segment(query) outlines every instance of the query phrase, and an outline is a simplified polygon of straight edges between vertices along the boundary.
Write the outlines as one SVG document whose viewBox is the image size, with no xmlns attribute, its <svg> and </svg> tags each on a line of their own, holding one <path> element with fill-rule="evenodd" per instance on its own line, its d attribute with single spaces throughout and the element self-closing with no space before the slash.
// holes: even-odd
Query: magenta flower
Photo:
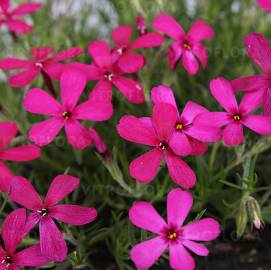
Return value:
<svg viewBox="0 0 271 270">
<path fill-rule="evenodd" d="M 121 118 L 119 123 L 117 126 L 117 130 L 120 136 L 126 140 L 154 147 L 154 148 L 131 162 L 130 167 L 130 172 L 131 176 L 141 183 L 146 184 L 153 180 L 157 174 L 161 163 L 164 157 L 165 158 L 170 175 L 174 182 L 186 188 L 190 188 L 194 186 L 196 181 L 196 176 L 192 169 L 183 161 L 177 156 L 180 151 L 180 144 L 173 143 L 172 136 L 178 121 L 179 114 L 175 107 L 170 104 L 164 103 L 160 103 L 154 106 L 152 114 L 152 118 L 147 117 L 137 118 L 132 115 L 127 115 Z"/>
<path fill-rule="evenodd" d="M 31 89 L 26 95 L 24 101 L 24 106 L 27 111 L 32 113 L 51 116 L 49 119 L 35 125 L 31 129 L 29 135 L 30 140 L 41 146 L 49 145 L 55 138 L 64 126 L 69 143 L 75 148 L 84 149 L 91 143 L 91 137 L 87 130 L 80 124 L 78 120 L 82 120 L 103 121 L 109 119 L 112 115 L 113 111 L 112 104 L 106 100 L 102 101 L 89 100 L 79 105 L 77 105 L 79 99 L 86 85 L 86 79 L 83 73 L 73 70 L 67 70 L 62 74 L 60 82 L 61 88 L 61 104 L 59 103 L 46 92 L 41 89 Z"/>
<path fill-rule="evenodd" d="M 128 101 L 134 103 L 140 103 L 144 102 L 144 97 L 143 88 L 140 83 L 129 78 L 122 76 L 128 73 L 123 71 L 118 67 L 117 62 L 115 62 L 111 53 L 109 45 L 105 41 L 97 40 L 90 43 L 88 49 L 89 54 L 91 55 L 94 61 L 94 64 L 88 66 L 86 65 L 85 71 L 89 79 L 93 79 L 93 76 L 96 75 L 95 79 L 99 80 L 99 81 L 93 90 L 90 96 L 90 99 L 102 100 L 106 99 L 111 100 L 112 96 L 112 85 L 114 85 L 125 97 Z M 78 68 L 83 65 L 77 65 Z"/>
<path fill-rule="evenodd" d="M 42 255 L 41 252 L 40 245 L 36 244 L 17 253 L 16 252 L 17 247 L 22 241 L 24 237 L 24 232 L 26 221 L 26 213 L 25 209 L 17 209 L 12 212 L 7 216 L 2 225 L 2 238 L 4 243 L 5 251 L 0 245 L 0 270 L 18 270 L 22 267 L 38 267 L 43 266 L 49 263 L 49 260 Z"/>
<path fill-rule="evenodd" d="M 10 183 L 12 176 L 13 178 L 12 172 L 8 168 L 1 160 L 21 162 L 31 161 L 40 157 L 41 153 L 39 148 L 33 145 L 26 145 L 15 147 L 7 148 L 11 143 L 15 137 L 18 131 L 16 123 L 12 122 L 0 122 L 0 190 L 7 193 Z"/>
<path fill-rule="evenodd" d="M 133 30 L 132 26 L 128 25 L 124 25 L 119 27 L 112 31 L 112 39 L 115 43 L 115 47 L 113 49 L 113 56 L 114 60 L 118 60 L 118 64 L 121 70 L 128 73 L 132 73 L 142 69 L 145 64 L 146 60 L 142 55 L 134 53 L 134 50 L 139 49 L 156 47 L 161 45 L 164 41 L 164 37 L 158 33 L 147 33 L 142 36 L 131 42 Z"/>
<path fill-rule="evenodd" d="M 269 12 L 271 12 L 271 0 L 256 0 L 262 8 L 263 8 Z"/>
<path fill-rule="evenodd" d="M 190 75 L 195 75 L 198 71 L 199 68 L 198 59 L 201 64 L 204 69 L 205 69 L 207 65 L 208 55 L 206 47 L 200 43 L 205 40 L 210 39 L 214 36 L 214 32 L 212 28 L 202 20 L 197 20 L 186 35 L 181 25 L 172 17 L 163 13 L 156 17 L 153 23 L 153 28 L 164 33 L 170 37 L 175 40 L 169 47 L 167 56 L 170 68 L 175 69 L 180 60 L 182 62 L 183 66 Z"/>
<path fill-rule="evenodd" d="M 42 6 L 42 4 L 33 2 L 31 3 L 24 3 L 19 5 L 19 6 L 12 10 L 11 9 L 9 0 L 1 0 L 0 3 L 0 26 L 3 25 L 7 25 L 8 28 L 10 32 L 13 32 L 19 34 L 26 34 L 32 31 L 32 26 L 28 24 L 24 21 L 20 19 L 20 17 L 29 14 L 33 13 L 40 9 Z"/>
<path fill-rule="evenodd" d="M 58 81 L 66 65 L 61 64 L 60 62 L 76 57 L 83 52 L 83 48 L 73 48 L 60 52 L 56 54 L 52 55 L 53 49 L 46 47 L 41 48 L 36 48 L 31 51 L 32 59 L 28 60 L 24 59 L 11 58 L 7 58 L 0 60 L 0 69 L 7 70 L 23 70 L 17 74 L 10 77 L 9 81 L 9 85 L 12 87 L 24 88 L 25 86 L 29 84 L 41 73 L 44 77 L 49 77 Z"/>
<path fill-rule="evenodd" d="M 62 235 L 53 219 L 69 224 L 77 226 L 87 224 L 96 219 L 97 213 L 95 209 L 74 205 L 63 205 L 58 203 L 77 188 L 80 183 L 80 179 L 67 175 L 58 175 L 53 181 L 50 186 L 44 201 L 42 201 L 39 195 L 29 181 L 22 177 L 14 177 L 12 180 L 11 186 L 9 194 L 9 198 L 17 203 L 32 211 L 28 216 L 25 228 L 25 234 L 28 234 L 31 229 L 39 222 L 40 241 L 41 253 L 48 259 L 56 261 L 63 261 L 67 255 L 67 245 Z M 28 196 L 22 196 L 22 194 L 26 194 Z"/>
<path fill-rule="evenodd" d="M 136 22 L 138 33 L 140 36 L 144 35 L 148 33 L 147 25 L 143 17 L 142 16 L 138 16 L 136 20 Z"/>
<path fill-rule="evenodd" d="M 182 226 L 192 206 L 193 202 L 192 196 L 189 192 L 176 188 L 169 193 L 167 199 L 167 222 L 159 215 L 150 203 L 146 202 L 136 202 L 129 211 L 129 216 L 131 223 L 138 227 L 156 234 L 158 235 L 156 237 L 138 244 L 131 249 L 131 257 L 133 261 L 138 269 L 148 269 L 155 264 L 155 263 L 166 249 L 169 248 L 169 259 L 171 268 L 177 270 L 191 270 L 195 269 L 195 261 L 187 250 L 187 249 L 200 256 L 207 256 L 209 252 L 205 246 L 196 241 L 208 241 L 216 239 L 220 233 L 220 226 L 218 222 L 211 218 L 205 218 Z"/>
<path fill-rule="evenodd" d="M 226 145 L 231 146 L 235 146 L 240 144 L 244 141 L 243 129 L 243 125 L 261 135 L 271 135 L 271 117 L 260 115 L 252 115 L 251 113 L 258 108 L 262 100 L 262 95 L 257 92 L 253 92 L 244 96 L 239 106 L 238 105 L 230 82 L 223 78 L 219 78 L 212 81 L 210 86 L 212 94 L 215 98 L 226 111 L 227 112 L 212 112 L 204 113 L 198 116 L 195 121 L 207 126 L 215 126 L 219 127 L 226 126 L 223 131 L 223 138 Z"/>
<path fill-rule="evenodd" d="M 88 131 L 91 137 L 93 143 L 98 153 L 103 154 L 105 154 L 107 151 L 107 147 L 104 141 L 101 137 L 100 135 L 94 128 L 90 127 L 89 126 Z"/>
<path fill-rule="evenodd" d="M 178 155 L 200 155 L 204 153 L 208 148 L 203 142 L 215 142 L 221 140 L 221 133 L 220 129 L 212 127 L 200 125 L 201 124 L 194 123 L 194 119 L 200 114 L 208 112 L 207 109 L 191 101 L 188 101 L 185 106 L 183 112 L 179 114 L 173 92 L 170 88 L 163 85 L 153 88 L 151 92 L 152 101 L 156 104 L 163 103 L 167 103 L 173 105 L 177 112 L 178 118 L 175 124 L 175 128 L 171 137 L 171 147 L 173 147 Z"/>
<path fill-rule="evenodd" d="M 262 93 L 262 102 L 264 106 L 264 114 L 271 115 L 271 47 L 267 38 L 260 34 L 256 33 L 252 33 L 245 38 L 245 45 L 248 53 L 253 61 L 263 70 L 264 74 L 257 75 L 239 78 L 231 82 L 233 86 L 236 91 L 243 91 L 247 93 L 254 91 L 258 91 L 260 96 Z"/>
</svg>

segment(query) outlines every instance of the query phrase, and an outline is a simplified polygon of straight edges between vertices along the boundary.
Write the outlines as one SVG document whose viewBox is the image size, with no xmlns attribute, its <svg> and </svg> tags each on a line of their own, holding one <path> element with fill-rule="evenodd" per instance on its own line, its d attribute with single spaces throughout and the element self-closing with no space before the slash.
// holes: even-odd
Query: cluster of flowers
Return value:
<svg viewBox="0 0 271 270">
<path fill-rule="evenodd" d="M 165 40 L 164 36 L 157 32 L 148 32 L 146 24 L 142 17 L 138 17 L 137 24 L 139 37 L 132 41 L 133 29 L 130 25 L 121 26 L 112 31 L 113 48 L 104 40 L 93 40 L 88 47 L 88 52 L 94 62 L 87 64 L 78 62 L 64 63 L 65 61 L 76 57 L 83 53 L 83 48 L 73 48 L 54 54 L 50 47 L 36 48 L 31 51 L 31 59 L 7 58 L 0 60 L 0 70 L 21 70 L 18 74 L 12 75 L 8 82 L 11 87 L 23 88 L 32 83 L 40 73 L 50 93 L 44 90 L 36 88 L 30 90 L 25 94 L 23 106 L 30 113 L 49 116 L 48 119 L 34 125 L 29 132 L 29 138 L 34 144 L 7 149 L 17 132 L 16 124 L 8 122 L 0 123 L 0 158 L 9 161 L 29 161 L 41 156 L 40 148 L 51 143 L 64 127 L 68 143 L 77 149 L 85 149 L 93 142 L 100 153 L 106 152 L 106 145 L 96 131 L 91 127 L 85 128 L 78 120 L 97 121 L 106 121 L 113 115 L 112 96 L 112 86 L 116 87 L 128 101 L 137 104 L 144 102 L 144 93 L 142 85 L 136 80 L 137 74 L 145 65 L 147 60 L 136 50 L 160 46 Z M 153 147 L 150 151 L 130 163 L 130 175 L 141 183 L 146 184 L 153 180 L 158 172 L 163 158 L 165 158 L 169 173 L 173 181 L 184 188 L 190 189 L 197 183 L 194 171 L 178 156 L 203 155 L 208 149 L 207 143 L 223 140 L 227 146 L 237 146 L 244 141 L 243 129 L 244 126 L 261 135 L 271 135 L 271 96 L 270 91 L 271 77 L 271 48 L 266 38 L 259 34 L 253 33 L 246 38 L 246 48 L 252 59 L 263 69 L 266 74 L 236 79 L 232 83 L 221 77 L 211 81 L 211 93 L 226 112 L 210 112 L 202 106 L 189 100 L 180 114 L 178 109 L 173 92 L 169 87 L 162 85 L 155 87 L 150 91 L 153 104 L 152 117 L 136 117 L 132 115 L 123 116 L 117 126 L 117 130 L 120 136 L 129 141 Z M 24 208 L 13 211 L 5 220 L 2 229 L 2 236 L 6 250 L 0 249 L 1 269 L 18 269 L 18 266 L 40 266 L 52 261 L 63 261 L 67 255 L 67 246 L 53 219 L 76 225 L 86 224 L 94 220 L 97 214 L 95 209 L 71 205 L 58 205 L 59 201 L 72 192 L 79 184 L 79 179 L 68 175 L 59 175 L 53 181 L 43 202 L 29 181 L 22 177 L 14 177 L 4 163 L 0 162 L 0 189 L 8 193 L 9 199 L 30 210 L 28 215 Z M 129 214 L 130 220 L 134 225 L 159 235 L 136 246 L 131 250 L 131 257 L 138 269 L 149 269 L 169 246 L 171 269 L 195 269 L 195 263 L 187 249 L 201 256 L 208 256 L 208 249 L 197 241 L 211 241 L 220 235 L 220 224 L 210 217 L 182 226 L 192 206 L 193 200 L 190 192 L 175 188 L 167 196 L 167 224 L 148 202 L 137 202 L 131 208 Z M 167 58 L 169 67 L 174 70 L 181 61 L 189 75 L 195 75 L 199 68 L 199 62 L 205 69 L 208 57 L 207 50 L 202 41 L 213 38 L 214 30 L 202 20 L 197 20 L 187 34 L 174 18 L 166 14 L 161 14 L 155 18 L 152 28 L 175 40 L 168 47 Z M 0 24 L 7 23 L 11 32 L 23 33 L 22 24 L 15 16 L 31 13 L 40 8 L 39 4 L 25 4 L 10 12 L 9 0 L 0 0 Z M 15 248 L 37 223 L 39 223 L 40 243 L 17 253 Z M 78 106 L 78 103 L 89 80 L 98 81 L 86 100 Z M 57 102 L 58 95 L 51 80 L 60 81 L 60 93 L 61 101 Z M 245 95 L 238 106 L 236 95 L 237 91 L 244 91 Z M 265 114 L 257 115 L 251 113 L 263 105 Z"/>
</svg>

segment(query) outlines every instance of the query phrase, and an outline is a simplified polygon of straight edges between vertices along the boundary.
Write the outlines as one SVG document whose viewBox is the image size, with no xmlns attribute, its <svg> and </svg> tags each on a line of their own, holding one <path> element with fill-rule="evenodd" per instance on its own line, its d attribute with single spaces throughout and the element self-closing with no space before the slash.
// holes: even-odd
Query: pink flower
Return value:
<svg viewBox="0 0 271 270">
<path fill-rule="evenodd" d="M 161 45 L 164 41 L 163 36 L 158 33 L 147 33 L 142 36 L 137 38 L 135 41 L 131 41 L 133 30 L 132 26 L 128 25 L 124 25 L 119 27 L 112 31 L 112 39 L 116 45 L 113 50 L 113 54 L 114 60 L 118 60 L 118 65 L 122 71 L 129 73 L 135 72 L 142 68 L 145 64 L 145 59 L 142 55 L 134 53 L 134 50 L 139 49 L 156 47 Z"/>
<path fill-rule="evenodd" d="M 32 31 L 32 26 L 28 24 L 24 21 L 20 19 L 20 17 L 29 14 L 33 13 L 40 9 L 42 6 L 42 4 L 33 2 L 31 3 L 24 3 L 19 5 L 19 6 L 12 10 L 11 9 L 9 0 L 0 0 L 0 26 L 6 24 L 10 32 L 14 32 L 18 34 L 26 34 Z"/>
<path fill-rule="evenodd" d="M 207 256 L 209 252 L 205 246 L 196 241 L 208 241 L 216 239 L 220 233 L 220 226 L 218 222 L 211 218 L 206 218 L 184 225 L 183 224 L 193 204 L 193 198 L 189 192 L 176 188 L 169 193 L 167 199 L 167 222 L 159 215 L 150 203 L 146 202 L 136 202 L 129 211 L 129 217 L 131 222 L 136 226 L 145 230 L 149 231 L 158 235 L 156 237 L 138 244 L 131 249 L 131 257 L 133 261 L 138 269 L 149 269 L 157 261 L 164 251 L 168 248 L 169 252 L 170 268 L 177 270 L 191 270 L 195 269 L 195 261 L 187 250 L 187 249 L 200 256 Z"/>
<path fill-rule="evenodd" d="M 24 232 L 26 221 L 26 213 L 25 209 L 17 209 L 10 213 L 4 221 L 2 225 L 2 238 L 4 243 L 5 251 L 0 245 L 0 270 L 18 270 L 22 267 L 38 267 L 43 266 L 49 263 L 49 260 L 42 255 L 41 252 L 40 245 L 36 244 L 17 253 L 16 254 L 16 249 L 18 245 L 20 245 L 24 237 Z"/>
<path fill-rule="evenodd" d="M 111 102 L 89 100 L 79 105 L 77 105 L 79 99 L 86 85 L 86 79 L 83 73 L 73 70 L 67 70 L 62 74 L 60 82 L 61 88 L 61 104 L 59 103 L 46 92 L 41 89 L 31 89 L 26 95 L 24 101 L 24 106 L 27 111 L 32 113 L 51 116 L 49 119 L 35 125 L 31 129 L 29 135 L 30 140 L 41 146 L 49 145 L 55 138 L 64 126 L 68 140 L 68 143 L 76 148 L 83 149 L 89 145 L 91 141 L 91 137 L 87 130 L 80 124 L 78 120 L 82 120 L 103 121 L 108 119 L 112 116 L 113 110 Z"/>
<path fill-rule="evenodd" d="M 105 41 L 97 40 L 90 43 L 88 49 L 89 54 L 91 55 L 94 61 L 94 64 L 85 67 L 85 71 L 89 79 L 93 79 L 94 75 L 96 75 L 95 79 L 99 81 L 93 90 L 90 96 L 90 99 L 102 100 L 106 99 L 111 100 L 112 98 L 112 85 L 114 85 L 125 97 L 128 101 L 135 103 L 140 103 L 144 102 L 144 97 L 143 88 L 138 82 L 131 79 L 123 76 L 123 75 L 129 73 L 123 71 L 118 67 L 117 62 L 115 62 L 111 53 L 109 45 Z M 78 64 L 77 63 L 77 67 L 78 67 L 83 66 Z"/>
<path fill-rule="evenodd" d="M 256 0 L 262 8 L 266 9 L 268 12 L 271 12 L 271 0 Z"/>
<path fill-rule="evenodd" d="M 89 126 L 88 131 L 89 133 L 91 138 L 94 145 L 97 150 L 97 152 L 101 154 L 105 154 L 107 151 L 107 147 L 104 141 L 99 134 L 94 128 L 90 127 Z"/>
<path fill-rule="evenodd" d="M 10 77 L 9 81 L 9 85 L 12 87 L 24 88 L 25 86 L 29 84 L 40 74 L 44 76 L 48 76 L 56 80 L 59 80 L 64 68 L 66 66 L 58 62 L 60 62 L 76 57 L 82 53 L 84 49 L 78 48 L 73 48 L 60 52 L 56 54 L 52 55 L 53 49 L 51 48 L 44 47 L 42 48 L 36 48 L 31 51 L 32 59 L 28 60 L 24 59 L 11 58 L 7 58 L 0 60 L 0 69 L 7 70 L 23 70 L 19 73 Z"/>
<path fill-rule="evenodd" d="M 33 145 L 25 145 L 16 147 L 8 148 L 11 143 L 15 137 L 18 131 L 16 123 L 12 122 L 0 122 L 0 191 L 7 192 L 9 187 L 12 176 L 12 172 L 8 168 L 1 160 L 21 162 L 31 161 L 40 157 L 41 153 L 39 148 Z"/>
<path fill-rule="evenodd" d="M 191 101 L 188 101 L 185 106 L 183 112 L 179 114 L 178 110 L 174 96 L 173 91 L 168 87 L 162 85 L 152 89 L 151 93 L 152 101 L 156 104 L 162 103 L 166 103 L 170 104 L 174 106 L 178 114 L 178 118 L 175 124 L 175 128 L 171 137 L 171 145 L 175 150 L 178 155 L 200 155 L 204 153 L 208 148 L 203 142 L 215 142 L 221 140 L 221 133 L 220 129 L 202 125 L 194 123 L 194 119 L 200 114 L 208 112 L 207 109 Z"/>
<path fill-rule="evenodd" d="M 219 127 L 226 126 L 223 131 L 223 138 L 226 145 L 231 146 L 235 146 L 240 144 L 244 141 L 243 129 L 243 125 L 261 135 L 271 135 L 271 117 L 260 115 L 252 115 L 251 113 L 258 108 L 262 100 L 262 95 L 258 92 L 253 92 L 244 96 L 239 106 L 238 105 L 230 82 L 223 78 L 219 78 L 211 81 L 211 93 L 220 104 L 227 112 L 212 112 L 204 113 L 198 116 L 195 121 L 207 126 L 215 126 Z"/>
<path fill-rule="evenodd" d="M 136 22 L 138 33 L 140 36 L 144 35 L 148 33 L 147 26 L 147 25 L 143 17 L 142 16 L 138 16 L 136 20 Z"/>
<path fill-rule="evenodd" d="M 190 188 L 194 186 L 196 181 L 196 176 L 192 169 L 176 155 L 180 152 L 179 144 L 173 144 L 172 137 L 179 115 L 175 107 L 170 104 L 164 103 L 159 103 L 153 107 L 152 119 L 148 117 L 138 118 L 132 115 L 123 116 L 117 126 L 118 133 L 126 140 L 154 147 L 154 148 L 131 162 L 130 167 L 130 172 L 131 176 L 141 183 L 146 184 L 153 180 L 157 174 L 161 163 L 164 157 L 165 158 L 170 175 L 174 182 L 186 188 Z"/>
<path fill-rule="evenodd" d="M 263 70 L 264 74 L 257 75 L 239 78 L 231 82 L 233 86 L 236 91 L 243 91 L 247 93 L 254 91 L 258 91 L 259 95 L 262 94 L 262 102 L 264 105 L 264 115 L 271 115 L 271 47 L 267 38 L 260 34 L 256 33 L 252 33 L 245 38 L 245 45 L 248 53 L 253 61 Z"/>
<path fill-rule="evenodd" d="M 210 39 L 214 36 L 214 32 L 212 28 L 202 20 L 197 20 L 186 35 L 181 25 L 172 17 L 163 13 L 156 17 L 153 23 L 153 28 L 164 33 L 176 41 L 170 45 L 168 52 L 168 59 L 169 65 L 171 69 L 175 69 L 180 60 L 182 62 L 184 67 L 190 75 L 195 75 L 198 71 L 199 68 L 198 59 L 205 69 L 207 65 L 208 55 L 206 47 L 200 43 L 204 40 Z"/>
<path fill-rule="evenodd" d="M 67 255 L 67 245 L 62 235 L 53 219 L 69 224 L 77 226 L 87 224 L 96 219 L 97 213 L 95 209 L 74 205 L 69 205 L 57 204 L 69 194 L 74 191 L 77 186 L 79 185 L 80 181 L 79 179 L 68 175 L 58 175 L 53 181 L 50 186 L 44 201 L 42 201 L 39 195 L 30 183 L 29 181 L 22 177 L 14 177 L 12 180 L 9 196 L 10 199 L 32 211 L 28 216 L 25 228 L 25 234 L 28 234 L 31 229 L 39 222 L 40 241 L 41 253 L 48 259 L 56 261 L 63 261 Z"/>
</svg>

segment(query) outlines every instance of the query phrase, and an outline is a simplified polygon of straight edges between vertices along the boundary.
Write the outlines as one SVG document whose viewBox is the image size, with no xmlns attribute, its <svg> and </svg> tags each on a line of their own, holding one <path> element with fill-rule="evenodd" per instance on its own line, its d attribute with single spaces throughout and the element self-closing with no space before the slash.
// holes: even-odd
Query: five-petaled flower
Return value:
<svg viewBox="0 0 271 270">
<path fill-rule="evenodd" d="M 13 9 L 11 9 L 10 2 L 10 0 L 0 0 L 0 26 L 3 25 L 7 25 L 8 28 L 10 32 L 13 32 L 19 34 L 26 34 L 32 31 L 33 27 L 21 19 L 20 17 L 29 14 L 33 13 L 40 9 L 42 6 L 42 4 L 33 2 L 31 3 L 24 3 Z"/>
<path fill-rule="evenodd" d="M 214 36 L 214 32 L 212 28 L 206 23 L 202 20 L 197 20 L 186 35 L 182 27 L 174 18 L 169 15 L 163 13 L 156 17 L 153 23 L 153 28 L 164 33 L 170 37 L 175 40 L 169 47 L 167 56 L 170 68 L 174 69 L 181 60 L 184 67 L 190 75 L 195 75 L 198 71 L 199 67 L 198 60 L 199 60 L 204 69 L 207 65 L 208 55 L 206 47 L 200 43 L 204 40 L 210 39 Z"/>
<path fill-rule="evenodd" d="M 159 103 L 154 106 L 152 114 L 152 118 L 146 117 L 138 118 L 132 115 L 123 116 L 117 126 L 117 130 L 121 137 L 129 141 L 154 147 L 154 148 L 131 162 L 130 167 L 130 172 L 131 176 L 141 183 L 146 184 L 153 180 L 157 174 L 164 156 L 166 161 L 169 173 L 174 182 L 186 188 L 190 188 L 194 186 L 196 181 L 196 176 L 192 169 L 183 161 L 178 157 L 180 150 L 180 143 L 176 144 L 172 139 L 172 135 L 175 129 L 179 114 L 175 107 L 173 105 L 166 103 Z"/>
<path fill-rule="evenodd" d="M 26 93 L 24 101 L 24 106 L 26 110 L 32 113 L 51 116 L 52 117 L 40 123 L 34 125 L 31 129 L 29 135 L 30 140 L 41 146 L 47 145 L 53 141 L 63 127 L 65 127 L 65 130 L 69 143 L 76 148 L 83 149 L 89 145 L 91 141 L 91 137 L 88 131 L 80 124 L 78 120 L 82 120 L 103 121 L 108 119 L 112 116 L 113 110 L 111 102 L 107 100 L 89 100 L 79 105 L 77 105 L 79 99 L 86 85 L 86 78 L 84 74 L 76 70 L 68 70 L 63 72 L 60 80 L 61 90 L 61 104 L 59 103 L 46 92 L 40 89 L 32 89 Z"/>
<path fill-rule="evenodd" d="M 131 208 L 129 212 L 129 216 L 131 223 L 138 227 L 158 235 L 156 237 L 136 245 L 131 249 L 131 258 L 138 269 L 150 269 L 168 247 L 169 249 L 169 258 L 171 268 L 177 270 L 195 270 L 195 261 L 187 250 L 187 249 L 200 256 L 207 256 L 209 252 L 206 247 L 196 241 L 208 241 L 216 239 L 220 233 L 220 226 L 218 222 L 211 218 L 206 218 L 184 225 L 183 224 L 193 204 L 193 199 L 190 193 L 177 188 L 172 190 L 168 195 L 167 200 L 167 222 L 159 215 L 150 203 L 146 202 L 136 202 Z"/>
<path fill-rule="evenodd" d="M 113 57 L 114 61 L 118 61 L 118 64 L 121 70 L 128 73 L 132 73 L 137 71 L 143 67 L 146 61 L 142 55 L 134 53 L 134 50 L 138 49 L 149 48 L 160 46 L 164 42 L 164 38 L 161 34 L 157 33 L 147 33 L 139 37 L 135 40 L 131 42 L 133 30 L 132 26 L 128 25 L 124 25 L 119 27 L 112 31 L 112 40 L 114 41 L 115 45 L 112 51 L 113 53 Z"/>
<path fill-rule="evenodd" d="M 258 91 L 259 95 L 262 94 L 262 101 L 264 108 L 264 114 L 271 115 L 271 47 L 267 38 L 260 34 L 256 33 L 250 33 L 245 39 L 245 44 L 247 51 L 254 62 L 262 69 L 265 74 L 255 75 L 236 79 L 231 82 L 236 92 L 237 91 L 243 91 L 247 93 L 254 91 Z"/>
<path fill-rule="evenodd" d="M 198 124 L 193 122 L 197 116 L 208 111 L 207 109 L 191 101 L 188 101 L 185 106 L 182 113 L 180 115 L 179 113 L 171 139 L 171 145 L 175 150 L 177 154 L 182 155 L 201 155 L 209 148 L 202 142 L 215 142 L 221 140 L 221 132 L 219 128 L 211 127 Z M 163 85 L 152 88 L 151 94 L 152 100 L 154 104 L 165 103 L 172 104 L 178 112 L 178 107 L 177 107 L 173 92 L 170 88 Z"/>
<path fill-rule="evenodd" d="M 23 88 L 29 84 L 40 74 L 41 74 L 46 81 L 47 77 L 57 80 L 59 80 L 61 75 L 66 68 L 64 64 L 60 63 L 66 60 L 77 57 L 79 55 L 83 52 L 83 48 L 71 48 L 67 50 L 62 51 L 56 54 L 52 54 L 54 49 L 47 47 L 40 48 L 36 48 L 31 50 L 32 59 L 24 59 L 12 58 L 10 57 L 0 60 L 0 69 L 7 70 L 23 70 L 16 75 L 12 75 L 9 79 L 9 85 L 13 87 Z"/>
<path fill-rule="evenodd" d="M 259 4 L 260 6 L 266 10 L 271 13 L 271 0 L 256 0 Z"/>
<path fill-rule="evenodd" d="M 37 146 L 31 145 L 26 145 L 15 147 L 9 147 L 16 135 L 18 131 L 16 123 L 12 122 L 0 122 L 0 190 L 4 192 L 8 191 L 9 186 L 12 176 L 12 172 L 8 168 L 1 160 L 23 162 L 30 161 L 39 158 L 41 154 L 40 150 Z"/>
<path fill-rule="evenodd" d="M 41 249 L 39 243 L 25 249 L 21 251 L 16 253 L 16 249 L 21 243 L 25 235 L 25 227 L 27 218 L 25 209 L 17 209 L 12 212 L 7 216 L 2 225 L 2 237 L 4 244 L 5 250 L 0 245 L 0 270 L 18 270 L 22 267 L 40 267 L 48 264 L 49 262 L 48 258 L 47 258 L 41 254 Z"/>
<path fill-rule="evenodd" d="M 259 107 L 262 101 L 262 94 L 256 91 L 245 95 L 238 106 L 234 91 L 230 82 L 223 78 L 219 78 L 212 81 L 210 86 L 212 94 L 215 98 L 226 111 L 227 112 L 212 112 L 204 113 L 198 116 L 195 121 L 207 126 L 214 126 L 219 127 L 226 126 L 223 131 L 223 138 L 226 145 L 231 146 L 235 146 L 240 144 L 244 141 L 243 125 L 261 135 L 271 135 L 271 116 L 257 115 L 250 114 Z"/>
<path fill-rule="evenodd" d="M 22 177 L 13 177 L 9 193 L 9 198 L 27 209 L 31 210 L 31 212 L 28 216 L 25 228 L 25 234 L 28 234 L 31 229 L 39 222 L 40 241 L 41 253 L 47 258 L 54 261 L 63 261 L 67 255 L 67 245 L 59 229 L 53 220 L 54 219 L 61 221 L 65 223 L 77 226 L 87 224 L 96 219 L 97 213 L 95 209 L 74 205 L 68 205 L 58 204 L 59 202 L 76 189 L 80 182 L 80 179 L 67 175 L 58 175 L 53 181 L 50 186 L 44 201 L 42 201 L 39 195 L 29 181 Z"/>
</svg>

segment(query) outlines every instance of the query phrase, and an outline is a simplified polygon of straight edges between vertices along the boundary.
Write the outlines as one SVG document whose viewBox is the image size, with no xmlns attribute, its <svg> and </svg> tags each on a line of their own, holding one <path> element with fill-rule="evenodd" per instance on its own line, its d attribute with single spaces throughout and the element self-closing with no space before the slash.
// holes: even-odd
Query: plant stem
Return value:
<svg viewBox="0 0 271 270">
<path fill-rule="evenodd" d="M 18 37 L 15 32 L 10 31 L 10 34 L 14 43 L 18 43 Z"/>
<path fill-rule="evenodd" d="M 57 96 L 56 91 L 54 87 L 51 79 L 46 72 L 42 71 L 41 72 L 44 82 L 54 98 L 58 97 Z"/>
</svg>

